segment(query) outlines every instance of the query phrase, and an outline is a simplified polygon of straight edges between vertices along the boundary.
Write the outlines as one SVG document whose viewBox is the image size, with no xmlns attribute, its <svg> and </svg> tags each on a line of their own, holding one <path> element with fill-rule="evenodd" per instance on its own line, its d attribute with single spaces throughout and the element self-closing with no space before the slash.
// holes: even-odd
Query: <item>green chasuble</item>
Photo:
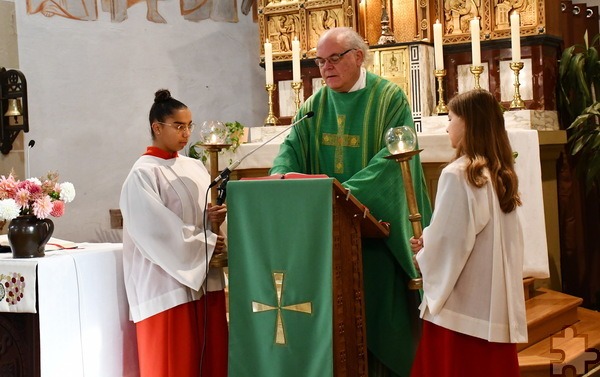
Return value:
<svg viewBox="0 0 600 377">
<path fill-rule="evenodd" d="M 363 239 L 363 263 L 367 336 L 371 364 L 373 355 L 396 375 L 408 376 L 415 353 L 417 340 L 411 327 L 411 311 L 416 317 L 416 308 L 408 309 L 408 280 L 417 276 L 408 240 L 413 235 L 400 166 L 397 162 L 383 158 L 390 154 L 385 146 L 384 135 L 389 128 L 406 125 L 414 128 L 410 107 L 402 90 L 397 85 L 367 71 L 366 87 L 355 92 L 338 93 L 325 86 L 308 99 L 299 110 L 296 119 L 311 111 L 316 114 L 296 125 L 281 146 L 270 173 L 296 172 L 310 174 L 326 174 L 337 179 L 370 210 L 375 217 L 390 224 L 390 236 L 387 240 Z M 423 226 L 428 225 L 431 215 L 431 209 L 419 156 L 411 158 L 411 169 L 416 197 L 423 220 Z"/>
</svg>

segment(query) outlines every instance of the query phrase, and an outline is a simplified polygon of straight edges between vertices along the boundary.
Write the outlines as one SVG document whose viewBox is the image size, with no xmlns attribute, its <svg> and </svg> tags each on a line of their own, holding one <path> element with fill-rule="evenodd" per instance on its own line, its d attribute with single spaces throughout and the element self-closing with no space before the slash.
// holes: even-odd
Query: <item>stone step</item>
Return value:
<svg viewBox="0 0 600 377">
<path fill-rule="evenodd" d="M 577 308 L 578 321 L 519 352 L 518 356 L 521 372 L 521 377 L 575 376 L 600 376 L 600 366 L 600 313 L 584 308 Z"/>
<path fill-rule="evenodd" d="M 517 345 L 518 352 L 548 337 L 564 328 L 577 322 L 577 309 L 583 300 L 580 298 L 544 288 L 540 288 L 535 291 L 532 297 L 526 300 L 526 309 L 528 332 L 528 343 L 521 343 Z"/>
</svg>

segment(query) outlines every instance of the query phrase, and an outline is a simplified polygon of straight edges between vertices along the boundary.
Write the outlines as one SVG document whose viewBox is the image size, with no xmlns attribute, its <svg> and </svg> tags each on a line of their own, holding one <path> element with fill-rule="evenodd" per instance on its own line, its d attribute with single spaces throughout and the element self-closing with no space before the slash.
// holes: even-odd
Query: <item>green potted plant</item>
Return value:
<svg viewBox="0 0 600 377">
<path fill-rule="evenodd" d="M 562 120 L 567 129 L 569 138 L 568 144 L 571 155 L 576 157 L 576 169 L 585 180 L 588 190 L 597 190 L 600 182 L 600 104 L 597 91 L 600 90 L 600 62 L 597 46 L 600 38 L 600 34 L 595 36 L 588 45 L 587 33 L 584 39 L 585 45 L 576 45 L 566 48 L 563 52 L 559 66 L 559 95 L 558 102 Z"/>
<path fill-rule="evenodd" d="M 600 240 L 596 234 L 600 228 L 600 97 L 600 70 L 599 47 L 600 35 L 596 35 L 589 44 L 586 32 L 583 45 L 570 46 L 563 51 L 559 64 L 558 99 L 558 109 L 562 126 L 567 130 L 568 140 L 565 150 L 559 162 L 559 210 L 561 225 L 561 263 L 563 291 L 584 298 L 584 306 L 592 309 L 600 310 L 600 285 L 594 277 L 600 273 Z"/>
</svg>

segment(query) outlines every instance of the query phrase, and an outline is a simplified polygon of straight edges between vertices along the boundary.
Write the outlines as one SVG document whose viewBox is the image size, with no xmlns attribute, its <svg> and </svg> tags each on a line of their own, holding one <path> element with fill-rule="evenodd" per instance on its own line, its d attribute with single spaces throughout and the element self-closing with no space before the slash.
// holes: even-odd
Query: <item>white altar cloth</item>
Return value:
<svg viewBox="0 0 600 377">
<path fill-rule="evenodd" d="M 137 350 L 134 324 L 129 321 L 129 313 L 123 280 L 122 259 L 122 243 L 79 243 L 77 249 L 47 252 L 45 257 L 16 261 L 11 254 L 0 254 L 0 268 L 15 261 L 37 267 L 39 324 L 40 330 L 40 365 L 42 377 L 95 377 L 138 376 Z"/>
<path fill-rule="evenodd" d="M 539 151 L 538 131 L 515 128 L 508 128 L 508 133 L 513 149 L 518 152 L 515 168 L 518 176 L 523 205 L 518 209 L 524 229 L 525 252 L 524 265 L 524 277 L 532 277 L 541 279 L 549 277 L 548 251 L 545 226 L 540 158 Z M 261 147 L 262 143 L 251 143 L 241 144 L 234 153 L 227 151 L 219 154 L 219 169 L 229 166 L 233 161 L 242 160 L 237 169 L 270 168 L 274 158 L 278 153 L 281 140 L 278 136 L 273 143 L 268 143 Z M 418 133 L 419 147 L 424 150 L 420 153 L 421 163 L 435 163 L 446 162 L 453 158 L 455 151 L 451 146 L 445 127 L 430 127 L 430 133 Z M 447 124 L 447 117 L 431 117 L 422 119 L 424 124 L 433 123 Z"/>
</svg>

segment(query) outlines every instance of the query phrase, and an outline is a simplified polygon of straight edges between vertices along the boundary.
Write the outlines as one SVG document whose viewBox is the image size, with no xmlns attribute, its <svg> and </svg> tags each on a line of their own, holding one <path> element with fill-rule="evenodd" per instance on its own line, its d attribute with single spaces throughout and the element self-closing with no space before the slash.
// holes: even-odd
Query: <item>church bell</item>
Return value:
<svg viewBox="0 0 600 377">
<path fill-rule="evenodd" d="M 21 110 L 21 106 L 17 98 L 13 98 L 8 100 L 8 108 L 5 114 L 3 115 L 8 116 L 18 116 L 22 115 Z"/>
</svg>

